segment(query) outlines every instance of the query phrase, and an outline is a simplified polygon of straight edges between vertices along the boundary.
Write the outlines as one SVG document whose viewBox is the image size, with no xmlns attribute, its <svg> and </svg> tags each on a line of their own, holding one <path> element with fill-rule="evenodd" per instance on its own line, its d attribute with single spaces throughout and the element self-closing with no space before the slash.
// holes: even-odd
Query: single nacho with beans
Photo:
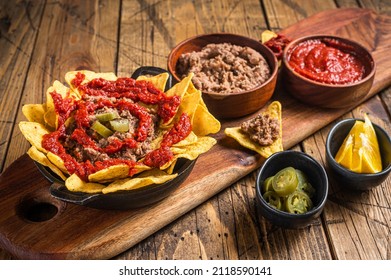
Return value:
<svg viewBox="0 0 391 280">
<path fill-rule="evenodd" d="M 242 123 L 240 126 L 227 128 L 225 130 L 226 135 L 233 138 L 241 145 L 256 152 L 266 158 L 275 153 L 283 150 L 282 139 L 282 110 L 280 102 L 274 101 L 268 106 L 266 110 L 253 118 Z"/>
</svg>

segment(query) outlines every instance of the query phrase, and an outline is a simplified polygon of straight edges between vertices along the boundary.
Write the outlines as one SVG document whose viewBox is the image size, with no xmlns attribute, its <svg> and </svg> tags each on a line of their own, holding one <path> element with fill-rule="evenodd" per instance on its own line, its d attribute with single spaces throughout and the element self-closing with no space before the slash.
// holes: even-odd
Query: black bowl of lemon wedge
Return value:
<svg viewBox="0 0 391 280">
<path fill-rule="evenodd" d="M 258 173 L 256 183 L 256 196 L 260 206 L 260 211 L 261 215 L 274 225 L 285 228 L 302 228 L 311 225 L 315 219 L 319 217 L 326 203 L 328 192 L 328 178 L 325 170 L 322 165 L 306 153 L 292 150 L 286 150 L 272 155 L 265 161 Z"/>
<path fill-rule="evenodd" d="M 363 191 L 379 186 L 386 180 L 391 171 L 391 139 L 387 132 L 380 126 L 371 122 L 368 116 L 365 114 L 363 119 L 346 119 L 339 122 L 334 125 L 327 136 L 326 145 L 326 154 L 327 170 L 331 179 L 336 181 L 339 185 L 352 190 Z"/>
</svg>

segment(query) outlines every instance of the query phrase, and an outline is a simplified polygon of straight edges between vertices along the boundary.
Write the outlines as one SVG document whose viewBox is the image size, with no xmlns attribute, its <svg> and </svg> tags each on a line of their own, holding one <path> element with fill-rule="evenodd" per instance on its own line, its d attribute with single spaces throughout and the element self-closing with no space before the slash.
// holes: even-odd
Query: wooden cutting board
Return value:
<svg viewBox="0 0 391 280">
<path fill-rule="evenodd" d="M 223 132 L 225 127 L 238 125 L 243 119 L 238 119 L 233 121 L 223 121 L 221 132 L 214 136 L 219 142 L 210 151 L 199 158 L 191 174 L 181 186 L 167 198 L 154 205 L 134 210 L 122 211 L 99 210 L 62 202 L 51 197 L 48 190 L 50 184 L 41 174 L 27 155 L 22 156 L 7 168 L 0 176 L 0 246 L 15 256 L 22 259 L 107 259 L 123 252 L 216 194 L 260 166 L 264 160 L 252 152 L 242 148 L 233 140 L 224 136 Z M 377 72 L 373 86 L 367 98 L 371 97 L 391 84 L 391 60 L 388 56 L 391 52 L 391 18 L 366 9 L 338 9 L 320 13 L 294 24 L 281 32 L 292 39 L 306 35 L 323 33 L 351 38 L 365 46 L 371 51 L 377 64 Z M 273 99 L 281 101 L 283 109 L 283 148 L 288 149 L 314 133 L 351 109 L 324 109 L 306 106 L 291 98 L 278 83 Z"/>
</svg>

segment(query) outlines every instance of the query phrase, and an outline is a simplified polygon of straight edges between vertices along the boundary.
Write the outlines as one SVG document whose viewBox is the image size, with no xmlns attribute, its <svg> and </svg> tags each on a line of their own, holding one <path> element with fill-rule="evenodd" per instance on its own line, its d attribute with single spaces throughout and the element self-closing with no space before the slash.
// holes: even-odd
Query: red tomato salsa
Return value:
<svg viewBox="0 0 391 280">
<path fill-rule="evenodd" d="M 281 59 L 283 55 L 284 48 L 292 41 L 284 35 L 280 34 L 278 34 L 277 37 L 275 37 L 265 42 L 264 45 L 271 49 L 276 56 L 278 60 L 282 60 Z"/>
<path fill-rule="evenodd" d="M 316 39 L 304 41 L 295 46 L 288 55 L 288 60 L 289 64 L 296 72 L 305 77 L 318 82 L 329 84 L 347 84 L 356 82 L 362 79 L 365 73 L 365 69 L 362 62 L 360 60 L 354 53 L 349 51 L 349 47 L 339 40 L 330 38 L 325 38 L 323 39 Z"/>
<path fill-rule="evenodd" d="M 119 78 L 115 81 L 110 81 L 100 78 L 92 80 L 82 85 L 85 76 L 79 72 L 71 83 L 81 94 L 81 99 L 77 100 L 68 96 L 64 98 L 55 91 L 51 93 L 58 118 L 58 128 L 54 132 L 44 135 L 42 145 L 45 149 L 59 156 L 64 161 L 65 167 L 70 174 L 76 173 L 82 180 L 87 181 L 90 174 L 114 165 L 125 164 L 130 167 L 129 176 L 133 175 L 135 171 L 133 167 L 141 162 L 151 167 L 161 167 L 172 159 L 173 155 L 169 147 L 186 138 L 190 133 L 192 129 L 189 116 L 185 113 L 181 115 L 178 121 L 164 134 L 159 147 L 153 148 L 152 142 L 158 137 L 160 122 L 168 122 L 176 113 L 181 101 L 179 96 L 168 96 L 163 92 L 154 87 L 152 83 L 144 81 L 137 81 L 131 78 Z"/>
</svg>

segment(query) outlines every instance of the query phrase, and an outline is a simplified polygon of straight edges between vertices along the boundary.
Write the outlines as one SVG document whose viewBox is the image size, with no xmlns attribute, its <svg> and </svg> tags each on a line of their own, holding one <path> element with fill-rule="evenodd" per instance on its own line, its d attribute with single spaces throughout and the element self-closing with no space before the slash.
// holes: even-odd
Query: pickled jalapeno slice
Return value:
<svg viewBox="0 0 391 280">
<path fill-rule="evenodd" d="M 298 184 L 300 185 L 305 183 L 308 182 L 307 176 L 305 175 L 303 171 L 299 169 L 295 169 L 298 180 Z"/>
<path fill-rule="evenodd" d="M 293 167 L 286 167 L 278 172 L 273 176 L 266 178 L 262 186 L 263 197 L 269 205 L 279 210 L 294 214 L 304 214 L 314 207 L 311 199 L 314 195 L 316 191 L 309 181 L 306 174 L 302 171 Z"/>
<path fill-rule="evenodd" d="M 298 186 L 298 190 L 304 192 L 311 198 L 313 197 L 315 193 L 315 189 L 314 188 L 311 184 L 312 183 L 306 182 L 302 184 L 299 184 Z"/>
<path fill-rule="evenodd" d="M 285 203 L 285 208 L 287 212 L 297 214 L 303 214 L 307 212 L 311 209 L 313 205 L 311 200 L 309 196 L 304 192 L 299 191 L 295 191 L 286 198 Z"/>
<path fill-rule="evenodd" d="M 100 113 L 95 115 L 98 120 L 102 122 L 110 121 L 114 119 L 119 118 L 118 112 L 114 111 L 110 111 L 108 112 Z"/>
<path fill-rule="evenodd" d="M 113 133 L 113 131 L 112 131 L 104 125 L 102 124 L 97 120 L 92 124 L 91 128 L 103 137 L 106 138 L 112 135 Z"/>
<path fill-rule="evenodd" d="M 275 192 L 273 191 L 267 191 L 267 192 L 263 194 L 263 197 L 268 204 L 273 207 L 279 210 L 282 210 L 282 205 L 280 196 Z"/>
<path fill-rule="evenodd" d="M 278 172 L 274 177 L 272 182 L 274 191 L 280 196 L 284 196 L 288 195 L 292 193 L 296 190 L 298 183 L 298 179 L 296 174 L 296 170 L 292 167 L 286 167 Z"/>
<path fill-rule="evenodd" d="M 297 179 L 298 177 L 298 183 L 297 190 L 305 192 L 310 198 L 314 196 L 315 190 L 308 180 L 308 179 L 304 172 L 298 169 L 296 169 Z"/>
<path fill-rule="evenodd" d="M 124 132 L 128 132 L 129 130 L 129 120 L 127 119 L 114 119 L 116 120 L 109 121 L 110 125 L 111 128 L 115 131 Z"/>
<path fill-rule="evenodd" d="M 269 177 L 264 181 L 263 186 L 263 193 L 266 193 L 268 191 L 273 191 L 272 181 L 274 176 L 270 176 L 272 177 Z"/>
</svg>

